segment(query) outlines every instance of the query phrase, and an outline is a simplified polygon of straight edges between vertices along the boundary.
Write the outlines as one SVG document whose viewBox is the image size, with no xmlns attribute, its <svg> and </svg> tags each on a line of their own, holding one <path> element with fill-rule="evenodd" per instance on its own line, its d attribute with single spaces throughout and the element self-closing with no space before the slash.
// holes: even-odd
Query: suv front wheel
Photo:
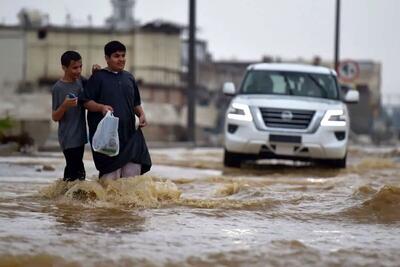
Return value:
<svg viewBox="0 0 400 267">
<path fill-rule="evenodd" d="M 238 168 L 240 167 L 242 162 L 244 159 L 243 155 L 242 155 L 238 153 L 228 152 L 225 148 L 224 153 L 224 166 L 229 167 L 234 167 Z"/>
<path fill-rule="evenodd" d="M 346 168 L 346 166 L 347 156 L 343 157 L 345 158 L 340 159 L 328 160 L 324 160 L 321 162 L 322 164 L 323 165 L 338 169 L 345 168 Z"/>
</svg>

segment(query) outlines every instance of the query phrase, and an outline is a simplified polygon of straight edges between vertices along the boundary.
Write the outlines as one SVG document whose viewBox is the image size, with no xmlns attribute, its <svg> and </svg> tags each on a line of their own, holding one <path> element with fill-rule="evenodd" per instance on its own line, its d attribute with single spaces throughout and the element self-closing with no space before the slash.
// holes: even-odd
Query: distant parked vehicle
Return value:
<svg viewBox="0 0 400 267">
<path fill-rule="evenodd" d="M 227 95 L 234 95 L 226 114 L 225 127 L 225 138 L 224 165 L 230 167 L 239 167 L 243 161 L 269 158 L 318 161 L 336 168 L 346 168 L 347 148 L 350 122 L 347 108 L 345 103 L 356 103 L 359 99 L 359 93 L 355 90 L 349 90 L 342 99 L 335 71 L 326 67 L 291 64 L 273 64 L 261 63 L 249 66 L 241 86 L 237 93 L 233 83 L 228 82 L 224 84 L 223 92 Z"/>
</svg>

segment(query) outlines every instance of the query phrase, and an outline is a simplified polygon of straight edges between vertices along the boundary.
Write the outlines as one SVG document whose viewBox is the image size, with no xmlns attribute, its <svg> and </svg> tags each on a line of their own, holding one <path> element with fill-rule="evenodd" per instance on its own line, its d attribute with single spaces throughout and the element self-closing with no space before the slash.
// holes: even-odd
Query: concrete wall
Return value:
<svg viewBox="0 0 400 267">
<path fill-rule="evenodd" d="M 139 32 L 135 35 L 134 56 L 134 71 L 136 78 L 142 80 L 146 83 L 154 83 L 180 85 L 181 83 L 180 75 L 181 69 L 181 43 L 180 36 L 175 34 L 169 34 L 157 32 Z"/>
<path fill-rule="evenodd" d="M 27 71 L 27 80 L 35 82 L 42 78 L 57 79 L 62 75 L 62 70 L 60 64 L 60 56 L 67 50 L 76 50 L 82 55 L 84 68 L 82 74 L 89 77 L 92 64 L 97 63 L 104 67 L 106 64 L 104 58 L 104 45 L 109 41 L 114 40 L 118 40 L 125 44 L 127 48 L 127 57 L 126 70 L 133 71 L 136 78 L 141 79 L 148 83 L 175 84 L 180 84 L 180 34 L 146 33 L 134 32 L 118 33 L 94 31 L 69 31 L 67 28 L 62 30 L 56 30 L 48 29 L 46 39 L 39 39 L 36 30 L 32 30 L 28 32 Z"/>
<path fill-rule="evenodd" d="M 3 90 L 7 88 L 15 88 L 15 85 L 22 80 L 23 52 L 23 36 L 21 31 L 17 30 L 13 30 L 4 30 L 0 31 L 0 89 Z"/>
<path fill-rule="evenodd" d="M 104 51 L 104 45 L 109 41 L 117 39 L 124 43 L 127 48 L 127 58 L 126 69 L 132 69 L 133 59 L 133 36 L 126 34 L 122 35 L 118 34 L 87 32 L 70 32 L 66 31 L 62 32 L 49 30 L 45 39 L 38 39 L 36 31 L 30 31 L 28 35 L 28 45 L 27 58 L 28 64 L 27 77 L 29 81 L 35 82 L 42 78 L 58 79 L 63 73 L 60 62 L 60 58 L 63 52 L 67 50 L 75 50 L 79 52 L 83 59 L 83 75 L 89 76 L 92 64 L 97 63 L 104 67 L 105 66 Z"/>
</svg>

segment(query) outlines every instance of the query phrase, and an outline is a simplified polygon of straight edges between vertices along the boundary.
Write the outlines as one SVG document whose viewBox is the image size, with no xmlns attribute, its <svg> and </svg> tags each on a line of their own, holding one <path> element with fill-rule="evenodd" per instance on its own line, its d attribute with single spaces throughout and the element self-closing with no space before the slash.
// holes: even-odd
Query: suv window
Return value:
<svg viewBox="0 0 400 267">
<path fill-rule="evenodd" d="M 335 99 L 339 98 L 336 79 L 333 75 L 296 72 L 274 71 L 253 70 L 248 72 L 242 85 L 240 92 L 242 94 L 262 94 L 285 95 L 289 95 L 313 97 L 322 98 Z"/>
</svg>

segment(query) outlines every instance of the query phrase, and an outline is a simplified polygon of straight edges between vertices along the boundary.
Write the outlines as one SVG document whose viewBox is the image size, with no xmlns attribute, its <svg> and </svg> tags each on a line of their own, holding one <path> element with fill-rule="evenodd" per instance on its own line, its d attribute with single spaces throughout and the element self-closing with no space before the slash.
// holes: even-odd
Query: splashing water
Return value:
<svg viewBox="0 0 400 267">
<path fill-rule="evenodd" d="M 69 199 L 85 201 L 100 201 L 109 202 L 114 204 L 132 207 L 142 207 L 146 208 L 153 207 L 158 207 L 164 202 L 179 200 L 181 193 L 175 184 L 170 181 L 154 181 L 152 177 L 146 176 L 141 176 L 130 178 L 124 178 L 113 181 L 82 181 L 66 182 L 59 180 L 41 190 L 40 194 L 44 197 L 51 199 L 61 199 L 65 198 Z"/>
</svg>

